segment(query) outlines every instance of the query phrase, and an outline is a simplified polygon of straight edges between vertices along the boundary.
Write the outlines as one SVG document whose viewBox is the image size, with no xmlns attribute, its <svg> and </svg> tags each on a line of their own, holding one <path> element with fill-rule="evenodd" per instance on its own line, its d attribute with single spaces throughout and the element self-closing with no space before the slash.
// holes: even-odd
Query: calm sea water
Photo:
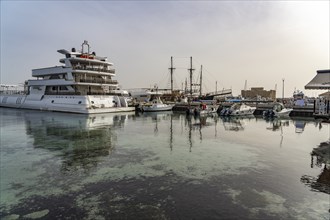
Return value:
<svg viewBox="0 0 330 220">
<path fill-rule="evenodd" d="M 311 152 L 322 142 L 329 140 L 330 134 L 329 125 L 310 119 L 286 119 L 266 121 L 262 118 L 222 118 L 218 117 L 198 118 L 188 118 L 183 114 L 169 113 L 137 114 L 133 113 L 123 114 L 81 115 L 0 108 L 1 124 L 1 186 L 0 219 L 24 219 L 29 218 L 52 219 L 300 219 L 329 219 L 329 194 L 313 185 L 323 169 L 322 161 L 311 157 Z"/>
</svg>

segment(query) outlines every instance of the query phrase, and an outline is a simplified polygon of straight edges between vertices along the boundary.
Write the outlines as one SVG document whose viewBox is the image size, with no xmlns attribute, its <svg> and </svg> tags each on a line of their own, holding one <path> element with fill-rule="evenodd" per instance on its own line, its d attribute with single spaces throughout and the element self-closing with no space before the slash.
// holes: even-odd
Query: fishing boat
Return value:
<svg viewBox="0 0 330 220">
<path fill-rule="evenodd" d="M 66 56 L 58 61 L 64 65 L 52 67 L 33 69 L 31 75 L 37 79 L 25 81 L 23 94 L 19 93 L 11 94 L 2 91 L 0 95 L 0 106 L 5 107 L 29 109 L 36 109 L 40 110 L 77 113 L 87 114 L 94 113 L 123 112 L 134 111 L 135 107 L 129 107 L 126 98 L 118 92 L 119 85 L 117 81 L 112 78 L 116 75 L 112 63 L 107 61 L 106 57 L 96 56 L 95 52 L 90 52 L 90 46 L 86 40 L 81 44 L 82 50 L 78 52 L 73 47 L 71 51 L 63 49 L 56 51 Z"/>
<path fill-rule="evenodd" d="M 173 107 L 173 105 L 165 104 L 161 101 L 160 97 L 156 97 L 152 102 L 145 104 L 142 106 L 142 110 L 145 112 L 149 112 L 166 111 L 171 111 Z"/>
</svg>

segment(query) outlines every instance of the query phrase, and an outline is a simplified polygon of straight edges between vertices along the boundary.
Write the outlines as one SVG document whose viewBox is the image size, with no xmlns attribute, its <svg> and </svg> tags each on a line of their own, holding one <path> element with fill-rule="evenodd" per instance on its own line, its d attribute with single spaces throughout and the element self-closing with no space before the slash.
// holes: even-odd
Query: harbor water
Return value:
<svg viewBox="0 0 330 220">
<path fill-rule="evenodd" d="M 130 113 L 85 115 L 0 108 L 1 125 L 0 218 L 5 219 L 298 219 L 329 219 L 329 185 L 316 182 L 324 169 L 324 158 L 311 156 L 312 150 L 330 139 L 330 124 L 306 118 L 265 119 L 261 117 L 223 118 L 219 116 L 196 118 L 172 112 L 154 113 Z"/>
</svg>

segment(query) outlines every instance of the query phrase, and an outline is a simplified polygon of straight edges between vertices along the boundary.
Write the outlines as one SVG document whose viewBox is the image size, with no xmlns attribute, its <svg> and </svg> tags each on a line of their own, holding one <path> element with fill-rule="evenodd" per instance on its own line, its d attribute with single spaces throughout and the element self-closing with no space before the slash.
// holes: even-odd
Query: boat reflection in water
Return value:
<svg viewBox="0 0 330 220">
<path fill-rule="evenodd" d="M 254 115 L 247 115 L 245 116 L 241 116 L 221 117 L 222 119 L 223 125 L 225 129 L 225 130 L 230 131 L 243 131 L 247 122 L 247 121 L 255 119 Z"/>
<path fill-rule="evenodd" d="M 159 124 L 165 123 L 169 121 L 169 127 L 164 127 L 161 129 L 168 129 L 169 137 L 169 147 L 171 151 L 174 149 L 174 128 L 173 121 L 180 121 L 181 125 L 181 133 L 184 133 L 184 129 L 187 133 L 189 152 L 193 151 L 192 150 L 195 137 L 202 143 L 203 137 L 202 129 L 206 127 L 214 126 L 214 136 L 217 137 L 217 123 L 219 119 L 217 116 L 212 117 L 206 116 L 185 115 L 183 114 L 175 114 L 172 112 L 144 112 L 142 113 L 137 113 L 137 116 L 144 118 L 147 120 L 151 118 L 151 119 L 154 124 L 154 135 L 157 136 L 159 131 Z M 168 132 L 163 130 L 162 132 Z"/>
<path fill-rule="evenodd" d="M 287 127 L 290 126 L 290 120 L 288 119 L 282 119 L 274 118 L 270 120 L 265 120 L 267 121 L 271 124 L 269 125 L 271 126 L 267 127 L 267 130 L 277 131 L 281 130 L 279 131 L 283 132 L 282 129 L 283 127 Z"/>
<path fill-rule="evenodd" d="M 187 137 L 188 135 L 189 152 L 192 152 L 193 145 L 194 141 L 193 138 L 194 132 L 198 132 L 199 141 L 202 142 L 203 138 L 202 128 L 209 127 L 214 125 L 214 135 L 216 138 L 217 134 L 217 127 L 218 117 L 214 116 L 208 117 L 207 115 L 199 116 L 186 115 L 184 120 L 185 124 L 185 127 L 188 128 L 188 132 Z"/>
<path fill-rule="evenodd" d="M 62 161 L 61 171 L 66 172 L 76 171 L 78 168 L 87 171 L 96 166 L 100 158 L 111 154 L 115 147 L 117 138 L 115 133 L 113 131 L 114 128 L 118 129 L 124 126 L 128 118 L 133 116 L 135 113 L 115 113 L 87 115 L 30 111 L 26 111 L 24 114 L 24 118 L 26 122 L 26 132 L 28 136 L 32 137 L 33 141 L 33 145 L 35 148 L 44 149 L 55 153 Z"/>
<path fill-rule="evenodd" d="M 165 121 L 170 120 L 170 121 L 172 125 L 172 121 L 173 113 L 172 111 L 160 111 L 158 112 L 142 112 L 144 113 L 138 112 L 136 113 L 138 117 L 140 117 L 144 120 L 146 120 L 151 119 L 154 125 L 154 134 L 157 135 L 158 133 L 158 123 L 162 121 Z"/>
<path fill-rule="evenodd" d="M 321 142 L 319 146 L 313 149 L 311 153 L 311 168 L 317 167 L 321 168 L 321 172 L 317 178 L 313 177 L 314 176 L 305 175 L 301 177 L 301 182 L 302 182 L 310 187 L 314 191 L 324 192 L 325 193 L 330 194 L 330 140 L 325 142 Z"/>
</svg>

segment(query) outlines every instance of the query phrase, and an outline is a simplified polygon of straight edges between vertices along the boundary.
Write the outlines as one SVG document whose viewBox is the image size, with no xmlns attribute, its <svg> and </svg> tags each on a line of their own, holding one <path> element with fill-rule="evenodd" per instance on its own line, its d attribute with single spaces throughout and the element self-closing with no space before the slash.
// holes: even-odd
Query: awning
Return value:
<svg viewBox="0 0 330 220">
<path fill-rule="evenodd" d="M 317 74 L 306 86 L 305 84 L 305 89 L 325 90 L 329 90 L 330 88 L 330 69 L 326 70 L 317 70 Z"/>
</svg>

